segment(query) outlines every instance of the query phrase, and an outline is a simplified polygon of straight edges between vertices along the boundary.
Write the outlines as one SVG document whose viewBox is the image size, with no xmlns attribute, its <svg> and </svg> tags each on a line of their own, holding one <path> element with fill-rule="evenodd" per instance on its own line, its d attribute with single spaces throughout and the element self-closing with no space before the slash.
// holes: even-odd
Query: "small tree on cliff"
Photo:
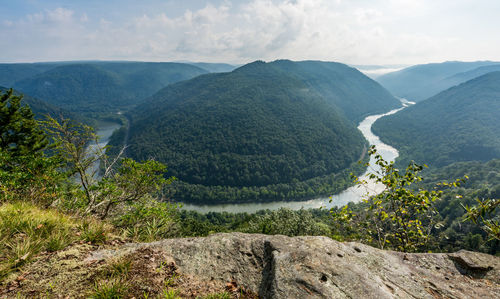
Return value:
<svg viewBox="0 0 500 299">
<path fill-rule="evenodd" d="M 366 208 L 356 213 L 347 206 L 339 210 L 332 209 L 332 214 L 342 232 L 348 235 L 346 239 L 357 239 L 374 245 L 382 249 L 389 248 L 405 252 L 418 251 L 426 246 L 433 228 L 437 223 L 437 217 L 435 217 L 438 213 L 433 204 L 442 197 L 442 190 L 426 190 L 414 186 L 423 180 L 419 174 L 425 166 L 418 165 L 412 161 L 403 173 L 394 167 L 394 162 L 386 162 L 377 151 L 373 145 L 368 153 L 375 156 L 375 164 L 380 166 L 380 170 L 369 175 L 370 179 L 385 186 L 385 190 L 364 200 Z M 439 187 L 453 187 L 459 185 L 460 180 L 453 183 L 439 183 Z M 358 177 L 352 176 L 357 184 L 364 185 L 367 181 L 360 181 Z"/>
<path fill-rule="evenodd" d="M 54 150 L 62 160 L 66 174 L 70 178 L 76 178 L 81 187 L 80 191 L 83 192 L 83 202 L 82 206 L 84 213 L 96 215 L 103 219 L 107 217 L 114 208 L 125 205 L 132 205 L 148 199 L 156 192 L 160 191 L 165 184 L 170 184 L 175 178 L 164 179 L 163 175 L 166 170 L 166 166 L 159 162 L 151 160 L 140 163 L 128 158 L 121 158 L 124 149 L 112 160 L 106 154 L 106 149 L 98 146 L 98 137 L 95 133 L 93 128 L 64 119 L 60 122 L 48 116 L 45 126 L 52 139 Z M 101 178 L 97 176 L 99 169 L 94 166 L 100 161 L 104 167 Z M 94 148 L 90 149 L 89 144 L 95 144 Z"/>
</svg>

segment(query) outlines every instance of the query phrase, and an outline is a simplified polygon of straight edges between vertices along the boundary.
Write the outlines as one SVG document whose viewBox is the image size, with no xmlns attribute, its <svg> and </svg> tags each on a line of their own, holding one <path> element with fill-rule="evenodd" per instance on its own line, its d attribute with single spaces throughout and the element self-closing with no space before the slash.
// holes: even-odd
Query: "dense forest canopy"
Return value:
<svg viewBox="0 0 500 299">
<path fill-rule="evenodd" d="M 23 95 L 19 92 L 17 90 L 13 90 L 14 94 L 20 96 L 22 95 L 22 105 L 28 105 L 34 114 L 35 119 L 40 120 L 44 120 L 47 115 L 57 119 L 64 118 L 71 119 L 75 121 L 89 124 L 93 124 L 95 122 L 91 119 L 87 118 L 80 115 L 47 103 L 41 100 L 31 97 L 27 95 Z M 0 86 L 0 93 L 5 93 L 10 89 Z"/>
<path fill-rule="evenodd" d="M 355 118 L 367 113 L 371 106 L 366 107 L 363 103 L 370 102 L 370 93 L 388 109 L 399 106 L 399 102 L 375 82 L 355 70 L 344 65 L 334 63 L 277 61 L 272 63 L 256 62 L 241 67 L 230 73 L 210 74 L 168 86 L 137 107 L 131 115 L 131 122 L 127 153 L 135 159 L 155 158 L 169 165 L 169 173 L 179 178 L 174 198 L 189 201 L 222 201 L 275 200 L 306 197 L 332 192 L 332 181 L 337 180 L 338 188 L 346 186 L 346 177 L 336 178 L 331 176 L 352 166 L 362 155 L 365 141 L 352 120 L 347 120 L 345 114 Z M 356 115 L 343 108 L 352 105 L 351 112 L 363 106 L 365 110 Z M 349 104 L 335 105 L 342 100 Z M 119 145 L 119 137 L 114 144 Z"/>
<path fill-rule="evenodd" d="M 306 61 L 294 62 L 287 60 L 279 60 L 270 64 L 287 72 L 303 81 L 312 89 L 320 94 L 328 103 L 357 125 L 365 116 L 380 113 L 384 113 L 392 109 L 400 107 L 401 103 L 375 81 L 364 75 L 356 69 L 341 63 L 316 61 Z"/>
<path fill-rule="evenodd" d="M 447 90 L 427 100 L 423 101 L 396 114 L 385 117 L 375 122 L 372 129 L 383 141 L 396 147 L 400 151 L 401 161 L 415 160 L 421 163 L 425 162 L 433 166 L 442 166 L 461 161 L 487 161 L 491 159 L 500 157 L 500 124 L 499 120 L 500 102 L 500 72 L 492 72 Z"/>
<path fill-rule="evenodd" d="M 500 63 L 488 61 L 469 62 L 449 61 L 449 62 L 418 65 L 412 66 L 399 71 L 393 72 L 380 76 L 376 80 L 386 88 L 394 95 L 400 97 L 416 102 L 424 100 L 436 94 L 449 88 L 474 78 L 492 71 L 499 70 Z"/>
<path fill-rule="evenodd" d="M 27 94 L 68 110 L 89 115 L 105 112 L 115 112 L 126 109 L 136 104 L 141 100 L 169 84 L 191 78 L 201 74 L 207 73 L 207 71 L 191 65 L 175 63 L 103 62 L 95 62 L 91 63 L 63 64 L 51 69 L 23 79 L 14 83 L 14 87 Z"/>
</svg>

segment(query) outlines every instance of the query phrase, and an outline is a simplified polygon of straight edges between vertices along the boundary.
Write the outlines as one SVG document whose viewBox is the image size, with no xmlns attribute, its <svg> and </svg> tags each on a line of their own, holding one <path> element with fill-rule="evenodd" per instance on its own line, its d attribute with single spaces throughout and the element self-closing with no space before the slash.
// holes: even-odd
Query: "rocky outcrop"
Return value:
<svg viewBox="0 0 500 299">
<path fill-rule="evenodd" d="M 97 262 L 123 255 L 150 249 L 161 252 L 171 258 L 180 273 L 206 283 L 225 285 L 231 282 L 257 294 L 262 298 L 500 298 L 500 258 L 480 253 L 464 251 L 451 254 L 439 253 L 425 253 L 411 254 L 381 250 L 358 243 L 341 243 L 325 237 L 293 237 L 235 233 L 217 234 L 204 238 L 171 239 L 147 244 L 128 244 L 115 249 L 92 251 L 86 258 L 87 263 Z"/>
</svg>

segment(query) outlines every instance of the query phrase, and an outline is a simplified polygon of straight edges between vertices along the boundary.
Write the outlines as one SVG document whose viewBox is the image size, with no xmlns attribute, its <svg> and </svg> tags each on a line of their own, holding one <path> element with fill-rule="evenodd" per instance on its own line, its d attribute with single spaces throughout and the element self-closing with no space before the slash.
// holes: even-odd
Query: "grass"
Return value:
<svg viewBox="0 0 500 299">
<path fill-rule="evenodd" d="M 231 294 L 228 292 L 224 291 L 224 292 L 209 294 L 202 297 L 197 297 L 197 299 L 231 299 Z"/>
<path fill-rule="evenodd" d="M 85 220 L 77 219 L 53 209 L 46 209 L 40 208 L 33 204 L 24 202 L 16 202 L 14 203 L 5 203 L 0 206 L 0 282 L 10 274 L 31 261 L 33 257 L 42 252 L 53 252 L 63 249 L 72 243 L 80 240 L 97 244 L 106 240 L 106 236 L 110 230 L 102 223 L 95 220 Z"/>
<path fill-rule="evenodd" d="M 119 279 L 111 279 L 113 280 L 108 280 L 96 283 L 94 289 L 89 296 L 89 298 L 96 299 L 115 299 L 124 298 L 127 294 L 128 286 L 123 280 Z"/>
</svg>

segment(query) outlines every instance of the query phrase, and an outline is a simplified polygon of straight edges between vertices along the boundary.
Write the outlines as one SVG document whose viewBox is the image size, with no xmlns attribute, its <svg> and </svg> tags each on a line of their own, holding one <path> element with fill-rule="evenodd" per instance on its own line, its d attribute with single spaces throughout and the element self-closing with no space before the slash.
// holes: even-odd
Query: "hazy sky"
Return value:
<svg viewBox="0 0 500 299">
<path fill-rule="evenodd" d="M 259 59 L 267 61 L 282 58 L 297 60 L 315 59 L 357 64 L 411 64 L 452 60 L 500 60 L 500 0 L 274 0 L 208 0 L 204 1 L 184 0 L 174 1 L 146 0 L 0 0 L 0 62 L 20 62 L 97 59 L 112 60 L 178 61 L 182 60 L 216 62 L 244 63 Z"/>
</svg>

